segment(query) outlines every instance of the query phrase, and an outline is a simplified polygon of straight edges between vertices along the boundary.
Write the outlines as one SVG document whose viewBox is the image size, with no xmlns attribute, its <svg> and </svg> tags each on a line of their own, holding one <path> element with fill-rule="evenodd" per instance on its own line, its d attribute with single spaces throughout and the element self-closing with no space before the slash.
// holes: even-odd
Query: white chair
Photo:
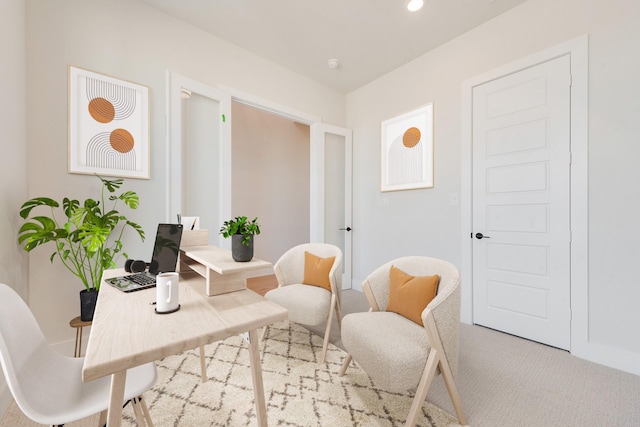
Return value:
<svg viewBox="0 0 640 427">
<path fill-rule="evenodd" d="M 274 265 L 274 271 L 278 281 L 278 287 L 266 293 L 264 297 L 279 304 L 288 310 L 288 317 L 290 321 L 304 325 L 316 326 L 326 322 L 322 352 L 320 362 L 324 363 L 326 355 L 333 318 L 335 311 L 339 327 L 341 323 L 340 305 L 342 280 L 342 252 L 340 248 L 331 244 L 315 243 L 308 243 L 296 246 L 286 251 Z M 305 274 L 305 251 L 321 258 L 336 257 L 329 272 L 330 291 L 321 287 L 303 283 Z"/>
<path fill-rule="evenodd" d="M 5 284 L 0 284 L 0 360 L 6 382 L 18 406 L 27 417 L 37 423 L 53 425 L 63 425 L 101 412 L 99 426 L 105 425 L 110 391 L 110 377 L 88 382 L 82 382 L 82 370 L 84 359 L 67 357 L 53 351 L 47 342 L 36 320 L 27 305 L 15 291 Z M 132 402 L 134 411 L 138 425 L 144 426 L 146 421 L 149 426 L 153 425 L 146 405 L 140 396 L 155 384 L 157 375 L 154 362 L 127 370 L 126 380 L 125 399 Z"/>
<path fill-rule="evenodd" d="M 465 425 L 466 421 L 454 380 L 458 362 L 460 303 L 460 274 L 456 267 L 446 261 L 425 257 L 414 256 L 395 259 L 379 267 L 365 279 L 362 286 L 371 307 L 369 312 L 348 314 L 343 319 L 341 333 L 342 342 L 348 354 L 338 375 L 343 377 L 353 358 L 369 376 L 378 387 L 393 392 L 403 392 L 416 389 L 415 394 L 405 426 L 414 426 L 434 376 L 438 373 L 442 374 L 460 424 Z M 417 318 L 422 320 L 423 326 L 395 312 L 386 311 L 389 301 L 390 270 L 392 265 L 411 276 L 440 276 L 437 294 Z"/>
</svg>

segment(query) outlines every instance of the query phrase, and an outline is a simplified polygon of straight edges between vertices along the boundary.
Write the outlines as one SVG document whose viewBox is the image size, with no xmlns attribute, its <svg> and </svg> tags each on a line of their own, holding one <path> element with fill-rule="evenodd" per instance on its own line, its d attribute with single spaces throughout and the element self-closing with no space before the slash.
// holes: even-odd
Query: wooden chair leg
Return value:
<svg viewBox="0 0 640 427">
<path fill-rule="evenodd" d="M 338 375 L 341 377 L 345 375 L 346 371 L 348 368 L 352 360 L 352 356 L 349 354 L 347 354 Z"/>
<path fill-rule="evenodd" d="M 98 427 L 103 427 L 106 425 L 107 419 L 107 410 L 105 410 L 100 413 L 98 423 Z"/>
<path fill-rule="evenodd" d="M 341 330 L 341 320 L 342 320 L 340 304 L 338 300 L 336 300 L 336 316 L 338 323 L 339 330 Z"/>
<path fill-rule="evenodd" d="M 139 398 L 135 397 L 131 399 L 132 408 L 136 419 L 136 423 L 138 427 L 143 427 L 145 426 L 145 422 L 144 417 L 142 413 L 142 410 L 138 403 L 138 399 Z"/>
<path fill-rule="evenodd" d="M 415 426 L 417 418 L 426 398 L 428 391 L 437 369 L 438 365 L 438 359 L 437 350 L 432 348 L 430 352 L 418 386 L 404 427 L 411 427 Z"/>
<path fill-rule="evenodd" d="M 266 326 L 262 328 L 259 338 L 259 340 L 258 344 L 261 344 L 264 340 L 265 336 L 266 338 L 268 326 Z"/>
<path fill-rule="evenodd" d="M 149 410 L 146 404 L 145 400 L 142 399 L 142 397 L 139 397 L 139 402 L 141 407 L 143 411 L 144 417 L 146 421 L 148 427 L 154 427 L 154 425 L 151 418 Z"/>
<path fill-rule="evenodd" d="M 445 354 L 439 335 L 433 314 L 430 311 L 426 319 L 426 329 L 431 346 L 438 351 L 439 357 L 438 366 L 445 382 L 446 387 L 452 401 L 459 423 L 463 425 L 467 424 L 460 399 L 451 369 Z"/>
<path fill-rule="evenodd" d="M 206 362 L 204 346 L 200 346 L 199 349 L 200 358 L 201 372 L 201 379 L 203 383 L 207 381 L 208 377 L 207 378 L 206 367 Z"/>
<path fill-rule="evenodd" d="M 331 328 L 333 318 L 334 314 L 334 310 L 336 305 L 336 298 L 335 294 L 332 294 L 331 299 L 330 305 L 330 309 L 324 336 L 322 352 L 320 363 L 324 364 L 325 362 Z"/>
</svg>

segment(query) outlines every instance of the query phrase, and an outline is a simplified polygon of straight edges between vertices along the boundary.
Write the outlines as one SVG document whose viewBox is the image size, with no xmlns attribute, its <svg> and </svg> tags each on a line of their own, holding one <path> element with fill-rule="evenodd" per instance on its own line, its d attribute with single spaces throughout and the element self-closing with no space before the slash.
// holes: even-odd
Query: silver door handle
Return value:
<svg viewBox="0 0 640 427">
<path fill-rule="evenodd" d="M 348 227 L 344 228 L 340 228 L 339 230 L 351 231 L 352 230 L 351 227 L 346 226 Z"/>
</svg>

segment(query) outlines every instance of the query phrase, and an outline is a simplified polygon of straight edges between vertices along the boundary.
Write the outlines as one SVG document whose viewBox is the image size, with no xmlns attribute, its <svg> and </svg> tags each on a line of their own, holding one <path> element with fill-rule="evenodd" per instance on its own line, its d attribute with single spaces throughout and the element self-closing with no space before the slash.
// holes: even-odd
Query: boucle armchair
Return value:
<svg viewBox="0 0 640 427">
<path fill-rule="evenodd" d="M 283 254 L 273 267 L 278 283 L 278 287 L 266 293 L 264 297 L 279 304 L 288 310 L 288 317 L 290 321 L 304 325 L 319 325 L 326 321 L 326 326 L 320 363 L 324 363 L 326 355 L 334 314 L 336 314 L 339 328 L 341 321 L 340 307 L 342 278 L 342 250 L 335 245 L 320 243 L 308 243 L 293 247 Z M 334 257 L 333 263 L 325 263 L 326 268 L 321 272 L 326 288 L 319 285 L 308 284 L 311 275 L 307 262 L 309 257 L 306 253 L 330 261 L 329 258 Z"/>
<path fill-rule="evenodd" d="M 371 307 L 369 312 L 347 314 L 343 320 L 341 330 L 342 342 L 348 354 L 338 375 L 344 375 L 353 358 L 370 377 L 377 386 L 393 392 L 402 392 L 415 389 L 415 396 L 405 426 L 414 426 L 434 376 L 438 373 L 442 374 L 459 421 L 464 426 L 466 421 L 453 377 L 457 371 L 460 309 L 460 274 L 456 267 L 446 261 L 426 257 L 412 256 L 393 260 L 376 269 L 363 281 L 363 289 Z M 412 276 L 440 275 L 436 296 L 421 313 L 422 326 L 395 312 L 386 311 L 389 301 L 390 271 L 393 266 Z"/>
</svg>

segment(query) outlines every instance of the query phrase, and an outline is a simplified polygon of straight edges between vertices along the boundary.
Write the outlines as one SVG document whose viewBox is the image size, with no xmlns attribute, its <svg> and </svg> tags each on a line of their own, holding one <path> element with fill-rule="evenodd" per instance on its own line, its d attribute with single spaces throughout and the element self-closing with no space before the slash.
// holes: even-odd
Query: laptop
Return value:
<svg viewBox="0 0 640 427">
<path fill-rule="evenodd" d="M 183 224 L 159 224 L 156 235 L 151 261 L 148 265 L 147 271 L 106 279 L 107 283 L 124 292 L 132 292 L 156 286 L 156 277 L 159 273 L 166 272 L 175 272 L 178 259 L 179 250 L 183 228 Z"/>
</svg>

